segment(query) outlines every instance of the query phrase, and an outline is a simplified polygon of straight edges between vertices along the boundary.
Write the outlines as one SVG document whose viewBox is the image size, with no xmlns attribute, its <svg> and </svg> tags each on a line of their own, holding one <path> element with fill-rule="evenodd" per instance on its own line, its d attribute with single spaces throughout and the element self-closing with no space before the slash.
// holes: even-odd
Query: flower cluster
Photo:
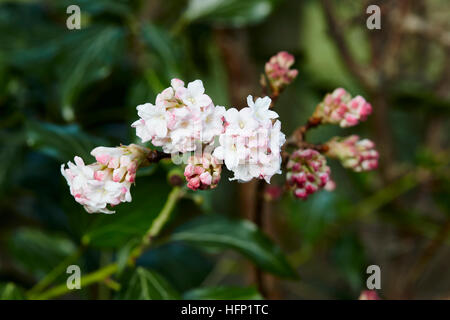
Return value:
<svg viewBox="0 0 450 320">
<path fill-rule="evenodd" d="M 254 178 L 263 179 L 268 183 L 273 175 L 281 173 L 280 167 L 281 163 L 281 147 L 285 141 L 285 136 L 281 131 L 281 123 L 277 120 L 273 122 L 279 115 L 275 112 L 270 110 L 271 100 L 269 97 L 259 98 L 254 101 L 252 96 L 248 96 L 247 101 L 248 106 L 240 110 L 233 108 L 228 109 L 224 115 L 225 123 L 225 131 L 219 137 L 219 145 L 214 151 L 213 155 L 220 160 L 224 160 L 227 169 L 233 172 L 235 176 L 230 180 L 237 180 L 243 182 L 247 182 Z"/>
<path fill-rule="evenodd" d="M 77 202 L 84 206 L 85 210 L 90 213 L 96 212 L 109 213 L 115 213 L 107 208 L 108 205 L 114 206 L 122 202 L 131 202 L 130 186 L 135 180 L 136 171 L 140 164 L 144 161 L 147 153 L 146 149 L 133 144 L 129 146 L 123 146 L 115 148 L 97 147 L 91 153 L 98 161 L 89 165 L 85 165 L 84 161 L 79 157 L 74 158 L 74 163 L 68 161 L 67 168 L 64 163 L 61 167 L 61 173 L 65 178 L 70 188 L 70 192 Z"/>
<path fill-rule="evenodd" d="M 292 190 L 295 197 L 305 199 L 311 194 L 326 186 L 330 181 L 330 168 L 327 166 L 325 157 L 315 150 L 311 149 L 300 149 L 293 152 L 290 157 L 287 166 L 288 173 L 287 174 L 287 185 Z"/>
<path fill-rule="evenodd" d="M 321 119 L 322 123 L 338 124 L 342 127 L 349 127 L 357 125 L 361 121 L 365 121 L 372 111 L 371 105 L 361 96 L 357 96 L 353 98 L 351 96 L 344 88 L 338 88 L 333 91 L 333 93 L 326 95 L 324 100 L 318 105 L 313 115 L 314 118 Z"/>
<path fill-rule="evenodd" d="M 344 167 L 349 168 L 357 172 L 367 171 L 376 169 L 378 166 L 379 153 L 375 150 L 375 145 L 371 140 L 365 139 L 360 140 L 359 136 L 354 135 L 344 138 L 335 137 L 327 143 L 328 149 L 327 154 L 329 157 L 333 157 L 339 159 Z"/>
<path fill-rule="evenodd" d="M 254 99 L 250 94 L 247 98 L 247 107 L 240 110 L 215 105 L 205 91 L 201 79 L 186 84 L 178 79 L 173 79 L 170 86 L 157 95 L 155 104 L 145 103 L 137 107 L 139 119 L 132 124 L 143 143 L 150 141 L 155 146 L 161 147 L 164 153 L 135 145 L 123 146 L 115 148 L 99 147 L 91 151 L 97 162 L 87 165 L 80 157 L 75 157 L 75 163 L 62 164 L 61 170 L 76 201 L 83 205 L 88 212 L 112 213 L 108 206 L 131 201 L 130 187 L 135 180 L 137 169 L 145 163 L 156 162 L 170 154 L 182 153 L 184 159 L 188 159 L 184 172 L 188 188 L 195 190 L 214 189 L 220 181 L 223 161 L 228 170 L 233 172 L 232 180 L 247 182 L 255 178 L 270 182 L 273 175 L 281 173 L 282 148 L 286 141 L 277 113 L 270 109 L 272 102 L 270 96 Z M 378 163 L 378 154 L 370 140 L 359 140 L 358 136 L 331 139 L 323 148 L 316 148 L 303 141 L 306 130 L 321 123 L 331 123 L 346 127 L 355 125 L 366 118 L 372 111 L 371 105 L 360 96 L 352 98 L 348 92 L 340 88 L 326 96 L 316 109 L 309 123 L 297 130 L 300 134 L 293 134 L 287 145 L 301 147 L 290 155 L 287 165 L 287 184 L 297 198 L 304 199 L 321 188 L 332 190 L 336 185 L 330 178 L 330 169 L 327 165 L 325 157 L 316 150 L 326 150 L 326 155 L 340 159 L 345 167 L 358 171 L 364 171 L 376 168 Z M 290 69 L 295 59 L 286 52 L 280 52 L 265 65 L 266 77 L 262 77 L 262 85 L 266 87 L 268 79 L 273 98 L 298 75 L 297 70 Z M 266 199 L 273 200 L 281 196 L 281 190 L 275 186 L 263 194 Z M 177 185 L 183 181 L 180 173 L 172 175 L 171 182 Z"/>
<path fill-rule="evenodd" d="M 223 132 L 223 115 L 225 111 L 224 107 L 214 105 L 210 97 L 204 93 L 205 91 L 201 80 L 196 80 L 190 83 L 185 87 L 184 82 L 178 79 L 171 80 L 171 87 L 167 88 L 158 95 L 154 105 L 150 103 L 139 105 L 137 109 L 140 119 L 133 123 L 132 127 L 136 128 L 136 134 L 144 142 L 151 141 L 154 146 L 161 146 L 165 153 L 175 153 L 179 152 L 183 153 L 196 150 L 198 146 L 212 143 L 215 137 Z"/>
<path fill-rule="evenodd" d="M 222 166 L 217 159 L 210 154 L 205 153 L 201 156 L 191 156 L 188 161 L 188 164 L 185 169 L 184 174 L 188 183 L 187 185 L 190 189 L 194 190 L 201 189 L 201 190 L 212 189 L 216 187 L 220 180 L 222 168 Z"/>
<path fill-rule="evenodd" d="M 296 78 L 299 72 L 295 69 L 290 69 L 294 62 L 294 57 L 290 54 L 284 51 L 283 51 L 272 57 L 265 65 L 265 72 L 269 82 L 271 88 L 274 93 L 277 94 L 282 90 Z M 265 77 L 262 78 L 263 85 L 265 85 Z"/>
</svg>

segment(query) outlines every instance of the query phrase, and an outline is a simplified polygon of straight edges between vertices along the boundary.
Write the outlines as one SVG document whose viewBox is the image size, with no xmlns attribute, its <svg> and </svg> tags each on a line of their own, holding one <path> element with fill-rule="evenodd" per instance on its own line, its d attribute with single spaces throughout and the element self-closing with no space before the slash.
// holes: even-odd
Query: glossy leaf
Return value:
<svg viewBox="0 0 450 320">
<path fill-rule="evenodd" d="M 269 15 L 272 11 L 277 0 L 248 0 L 244 1 L 238 0 L 190 0 L 188 7 L 184 15 L 185 19 L 189 21 L 197 21 L 197 20 L 210 22 L 215 24 L 224 25 L 235 26 L 237 27 L 258 22 L 262 20 Z"/>
<path fill-rule="evenodd" d="M 126 300 L 168 300 L 177 299 L 180 297 L 167 281 L 160 275 L 154 271 L 138 267 L 135 271 L 124 291 L 119 294 L 120 298 Z"/>
<path fill-rule="evenodd" d="M 265 270 L 283 277 L 296 277 L 296 271 L 291 267 L 282 251 L 251 222 L 244 220 L 231 220 L 219 215 L 203 216 L 187 224 L 175 231 L 171 238 L 174 241 L 184 241 L 198 245 L 233 249 L 239 252 L 251 260 L 260 267 Z"/>
<path fill-rule="evenodd" d="M 98 145 L 104 145 L 107 143 L 102 139 L 93 137 L 85 133 L 76 125 L 69 125 L 63 126 L 40 122 L 32 121 L 28 121 L 26 129 L 27 144 L 31 147 L 40 151 L 47 155 L 55 158 L 62 162 L 73 161 L 74 156 L 78 155 L 83 158 L 86 163 L 93 162 L 96 160 L 90 155 L 90 151 Z"/>
<path fill-rule="evenodd" d="M 39 277 L 43 276 L 58 265 L 62 260 L 75 252 L 76 248 L 73 242 L 66 238 L 61 236 L 48 234 L 38 230 L 23 228 L 16 231 L 12 236 L 9 242 L 9 251 L 16 263 L 26 270 L 35 274 L 35 276 Z"/>
<path fill-rule="evenodd" d="M 108 215 L 100 214 L 96 218 L 86 231 L 84 235 L 84 241 L 89 241 L 90 245 L 101 248 L 109 247 L 114 248 L 126 244 L 130 239 L 142 236 L 150 226 L 154 219 L 163 207 L 169 191 L 169 186 L 161 182 L 156 175 L 150 179 L 145 177 L 137 180 L 138 188 L 133 186 L 131 191 L 134 200 L 130 203 L 123 203 L 113 208 L 117 213 Z"/>
<path fill-rule="evenodd" d="M 244 288 L 242 287 L 207 287 L 205 288 L 199 288 L 191 290 L 183 294 L 183 298 L 187 300 L 260 300 L 263 298 L 260 294 L 255 288 L 251 287 Z"/>
</svg>

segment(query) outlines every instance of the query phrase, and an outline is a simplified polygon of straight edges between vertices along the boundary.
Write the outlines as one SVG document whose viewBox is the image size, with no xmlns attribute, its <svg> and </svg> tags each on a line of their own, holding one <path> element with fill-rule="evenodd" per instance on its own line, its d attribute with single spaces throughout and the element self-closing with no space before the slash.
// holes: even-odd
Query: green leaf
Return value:
<svg viewBox="0 0 450 320">
<path fill-rule="evenodd" d="M 174 242 L 152 247 L 152 250 L 148 250 L 138 259 L 137 264 L 144 267 L 149 268 L 156 271 L 166 278 L 179 292 L 184 292 L 191 289 L 199 287 L 206 278 L 213 270 L 214 266 L 214 262 L 212 258 L 198 248 L 179 242 Z"/>
<path fill-rule="evenodd" d="M 42 277 L 58 265 L 63 260 L 75 252 L 76 247 L 72 241 L 64 237 L 57 235 L 53 235 L 37 230 L 23 228 L 16 231 L 11 237 L 9 243 L 9 252 L 16 262 L 23 268 L 37 277 Z"/>
<path fill-rule="evenodd" d="M 242 287 L 208 287 L 206 288 L 199 288 L 188 291 L 183 294 L 183 299 L 188 300 L 261 300 L 263 299 L 259 292 L 255 288 L 251 287 L 244 288 Z"/>
<path fill-rule="evenodd" d="M 32 121 L 28 121 L 26 127 L 26 141 L 29 146 L 63 162 L 72 160 L 75 155 L 82 157 L 89 164 L 89 159 L 93 159 L 89 152 L 98 145 L 104 145 L 107 143 L 102 139 L 93 137 L 81 131 L 81 129 L 76 125 L 69 125 L 63 126 L 40 122 Z"/>
<path fill-rule="evenodd" d="M 140 267 L 138 267 L 132 276 L 126 288 L 119 294 L 119 298 L 125 300 L 170 300 L 179 299 L 179 295 L 163 277 L 156 272 Z"/>
<path fill-rule="evenodd" d="M 130 239 L 143 236 L 155 218 L 162 208 L 169 192 L 170 187 L 159 179 L 156 175 L 150 179 L 137 179 L 138 188 L 132 188 L 133 200 L 131 203 L 123 203 L 115 207 L 116 214 L 104 215 L 97 215 L 92 223 L 86 231 L 83 237 L 93 246 L 99 248 L 116 248 L 126 244 Z"/>
<path fill-rule="evenodd" d="M 163 71 L 168 81 L 172 78 L 180 75 L 179 62 L 182 57 L 180 56 L 179 43 L 174 40 L 167 31 L 149 23 L 142 26 L 141 35 L 142 42 L 149 47 L 149 53 L 156 55 L 153 67 Z"/>
<path fill-rule="evenodd" d="M 24 300 L 25 298 L 24 294 L 23 294 L 22 290 L 13 283 L 9 282 L 11 283 L 0 283 L 0 300 Z"/>
<path fill-rule="evenodd" d="M 20 169 L 21 165 L 20 160 L 23 152 L 24 136 L 25 135 L 17 133 L 15 134 L 6 132 L 0 132 L 0 142 L 2 146 L 0 150 L 0 163 L 2 163 L 0 170 L 0 192 L 5 195 L 4 190 L 11 187 L 10 178 L 14 176 Z"/>
<path fill-rule="evenodd" d="M 196 219 L 185 225 L 173 233 L 171 239 L 174 241 L 185 241 L 196 245 L 209 246 L 223 248 L 230 248 L 236 250 L 251 260 L 263 269 L 267 271 L 283 277 L 288 277 L 295 278 L 297 275 L 295 270 L 291 267 L 282 251 L 252 223 L 246 220 L 231 220 L 219 215 L 208 215 Z"/>
<path fill-rule="evenodd" d="M 272 11 L 277 1 L 278 0 L 248 0 L 244 1 L 240 0 L 190 0 L 187 9 L 184 14 L 183 18 L 190 22 L 195 21 L 202 21 L 211 22 L 215 24 L 231 26 L 237 27 L 241 27 L 245 25 L 259 22 L 268 16 Z"/>
<path fill-rule="evenodd" d="M 94 81 L 104 78 L 110 74 L 114 64 L 119 58 L 123 57 L 123 53 L 125 33 L 121 28 L 108 26 L 106 27 L 101 26 L 80 31 L 80 36 L 77 41 L 73 41 L 67 46 L 66 50 L 67 54 L 62 61 L 60 70 L 61 86 L 61 96 L 62 116 L 68 121 L 72 121 L 74 118 L 73 104 L 77 96 L 86 86 Z"/>
</svg>

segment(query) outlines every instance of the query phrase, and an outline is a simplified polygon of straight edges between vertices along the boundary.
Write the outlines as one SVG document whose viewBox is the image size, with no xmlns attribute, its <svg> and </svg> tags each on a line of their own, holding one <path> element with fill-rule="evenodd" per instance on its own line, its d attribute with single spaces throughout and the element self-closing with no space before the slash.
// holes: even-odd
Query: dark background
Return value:
<svg viewBox="0 0 450 320">
<path fill-rule="evenodd" d="M 286 50 L 295 56 L 299 75 L 280 97 L 276 107 L 286 135 L 305 122 L 324 95 L 338 87 L 344 87 L 354 95 L 361 94 L 372 104 L 374 111 L 367 122 L 349 130 L 327 125 L 313 131 L 308 137 L 313 142 L 325 141 L 335 135 L 357 134 L 375 141 L 380 152 L 380 168 L 374 172 L 359 174 L 343 169 L 337 162 L 329 162 L 338 188 L 333 192 L 321 191 L 303 202 L 286 195 L 266 212 L 261 228 L 283 249 L 290 264 L 298 270 L 300 281 L 263 276 L 264 297 L 290 299 L 355 299 L 365 287 L 367 266 L 373 264 L 381 266 L 382 287 L 378 294 L 387 299 L 414 298 L 442 299 L 450 297 L 449 248 L 450 243 L 448 117 L 450 105 L 450 3 L 444 0 L 376 1 L 249 0 L 197 1 L 154 0 L 150 1 L 42 1 L 0 1 L 0 283 L 13 282 L 19 297 L 90 239 L 89 245 L 76 260 L 85 274 L 118 259 L 133 238 L 142 234 L 162 206 L 170 189 L 166 174 L 172 167 L 167 163 L 152 166 L 139 174 L 136 186 L 132 188 L 133 203 L 119 205 L 115 216 L 89 215 L 73 199 L 60 173 L 60 165 L 79 154 L 87 162 L 94 161 L 88 152 L 97 145 L 111 146 L 139 142 L 130 124 L 137 119 L 135 106 L 150 101 L 176 77 L 188 81 L 202 78 L 207 92 L 217 105 L 243 107 L 248 94 L 261 95 L 258 80 L 266 61 L 279 51 Z M 178 205 L 171 222 L 152 249 L 138 261 L 141 266 L 155 270 L 181 295 L 189 297 L 189 290 L 200 287 L 235 286 L 249 288 L 222 297 L 258 298 L 251 263 L 233 250 L 212 248 L 171 241 L 169 235 L 179 226 L 203 213 L 252 219 L 252 186 L 228 182 L 226 176 L 214 191 L 192 193 Z M 103 283 L 65 296 L 69 298 L 94 299 L 114 298 L 117 294 Z M 82 15 L 81 30 L 68 30 L 66 8 L 72 4 L 80 5 Z M 381 30 L 368 30 L 366 8 L 370 3 L 381 6 Z M 57 283 L 64 283 L 66 274 L 58 275 Z M 118 277 L 123 289 L 129 286 Z"/>
</svg>

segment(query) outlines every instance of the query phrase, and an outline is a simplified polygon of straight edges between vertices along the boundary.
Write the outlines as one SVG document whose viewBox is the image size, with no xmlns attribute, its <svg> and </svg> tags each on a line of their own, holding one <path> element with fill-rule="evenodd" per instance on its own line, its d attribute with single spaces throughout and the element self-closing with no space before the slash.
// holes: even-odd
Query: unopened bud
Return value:
<svg viewBox="0 0 450 320">
<path fill-rule="evenodd" d="M 265 72 L 269 81 L 272 90 L 276 93 L 278 93 L 282 90 L 288 85 L 296 78 L 298 74 L 298 70 L 289 68 L 294 64 L 295 60 L 293 56 L 287 52 L 281 51 L 276 55 L 270 58 L 270 59 L 265 65 Z M 265 78 L 262 82 L 262 84 L 265 84 Z"/>
<path fill-rule="evenodd" d="M 320 189 L 325 187 L 330 180 L 330 168 L 327 166 L 325 157 L 315 150 L 311 149 L 306 149 L 302 150 L 301 149 L 293 152 L 290 157 L 287 166 L 288 171 L 287 176 L 287 184 L 293 192 L 294 196 L 301 199 L 306 199 L 309 195 L 314 193 Z"/>
<path fill-rule="evenodd" d="M 375 150 L 375 145 L 371 140 L 365 139 L 360 140 L 356 134 L 345 138 L 335 137 L 326 144 L 329 148 L 326 154 L 327 156 L 339 159 L 344 167 L 359 172 L 375 170 L 378 166 L 379 153 Z"/>
<path fill-rule="evenodd" d="M 339 124 L 342 127 L 349 127 L 357 125 L 361 121 L 365 121 L 372 111 L 372 106 L 361 96 L 352 97 L 344 88 L 338 88 L 331 93 L 326 95 L 324 99 L 317 107 L 312 117 L 320 118 L 323 123 Z"/>
</svg>

